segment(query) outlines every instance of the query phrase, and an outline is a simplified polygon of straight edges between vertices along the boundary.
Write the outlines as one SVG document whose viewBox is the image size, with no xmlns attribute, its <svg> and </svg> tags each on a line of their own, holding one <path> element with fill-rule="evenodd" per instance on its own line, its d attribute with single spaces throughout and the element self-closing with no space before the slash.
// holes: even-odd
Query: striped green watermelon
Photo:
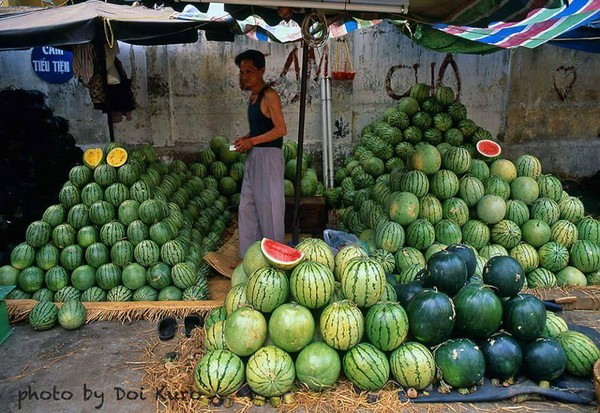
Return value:
<svg viewBox="0 0 600 413">
<path fill-rule="evenodd" d="M 430 222 L 423 219 L 417 219 L 409 225 L 406 231 L 406 245 L 413 247 L 422 251 L 426 250 L 435 240 L 435 228 Z"/>
<path fill-rule="evenodd" d="M 442 203 L 433 195 L 427 195 L 420 199 L 420 206 L 419 213 L 417 218 L 421 218 L 426 220 L 434 225 L 441 221 L 443 217 Z"/>
<path fill-rule="evenodd" d="M 541 175 L 542 171 L 542 167 L 541 163 L 538 158 L 532 155 L 526 154 L 518 157 L 515 161 L 515 165 L 517 172 L 517 176 L 524 176 L 534 178 L 534 179 Z"/>
<path fill-rule="evenodd" d="M 103 225 L 100 229 L 100 240 L 106 245 L 110 247 L 114 246 L 118 241 L 126 239 L 127 234 L 127 228 L 122 224 L 118 221 L 112 221 Z"/>
<path fill-rule="evenodd" d="M 130 195 L 131 199 L 135 200 L 141 204 L 145 201 L 152 198 L 154 195 L 154 190 L 152 186 L 142 180 L 134 182 L 130 187 Z"/>
<path fill-rule="evenodd" d="M 46 301 L 53 302 L 54 300 L 54 293 L 50 290 L 46 288 L 43 288 L 38 290 L 33 294 L 32 299 L 41 302 Z"/>
<path fill-rule="evenodd" d="M 89 207 L 96 202 L 104 200 L 104 191 L 102 187 L 96 183 L 92 182 L 84 186 L 81 192 L 81 202 L 85 205 Z"/>
<path fill-rule="evenodd" d="M 65 222 L 65 208 L 61 205 L 52 205 L 43 212 L 42 221 L 46 222 L 53 228 L 60 224 Z"/>
<path fill-rule="evenodd" d="M 246 290 L 247 299 L 248 303 L 258 310 L 265 313 L 269 313 L 285 302 L 289 292 L 289 281 L 286 274 L 282 270 L 278 270 L 274 268 L 262 268 L 255 271 L 250 277 L 247 283 Z"/>
<path fill-rule="evenodd" d="M 580 219 L 583 218 L 585 211 L 583 203 L 579 198 L 573 197 L 572 196 L 562 200 L 558 203 L 560 211 L 560 220 L 567 220 L 575 224 L 577 224 Z"/>
<path fill-rule="evenodd" d="M 334 256 L 328 245 L 322 240 L 315 238 L 306 238 L 296 246 L 296 249 L 304 253 L 305 260 L 310 261 L 316 261 L 328 266 L 333 272 L 334 268 Z"/>
<path fill-rule="evenodd" d="M 228 350 L 219 349 L 208 351 L 196 365 L 194 369 L 194 380 L 197 387 L 202 394 L 209 396 L 226 396 L 232 394 L 241 387 L 245 380 L 244 364 L 238 356 Z"/>
<path fill-rule="evenodd" d="M 149 230 L 147 226 L 140 220 L 135 220 L 127 226 L 127 239 L 135 246 L 136 246 L 143 241 L 149 239 Z"/>
<path fill-rule="evenodd" d="M 28 320 L 31 327 L 35 330 L 39 331 L 48 330 L 54 327 L 58 321 L 58 313 L 59 309 L 53 302 L 44 301 L 36 304 L 32 309 L 28 316 Z"/>
<path fill-rule="evenodd" d="M 127 186 L 122 183 L 117 182 L 110 185 L 105 189 L 104 194 L 104 199 L 116 207 L 119 207 L 120 204 L 125 201 L 129 198 L 129 190 Z"/>
<path fill-rule="evenodd" d="M 77 232 L 76 239 L 77 237 L 77 242 L 82 248 L 86 248 L 99 240 L 99 235 L 96 226 L 87 226 L 80 228 Z"/>
<path fill-rule="evenodd" d="M 247 283 L 241 283 L 231 288 L 227 294 L 224 301 L 224 306 L 227 315 L 229 315 L 239 308 L 248 304 L 246 290 Z"/>
<path fill-rule="evenodd" d="M 436 368 L 434 358 L 430 350 L 422 344 L 415 342 L 405 342 L 396 349 L 390 356 L 390 362 L 391 372 L 395 380 L 406 389 L 411 388 L 418 390 L 422 390 L 429 386 L 434 380 L 436 372 Z"/>
<path fill-rule="evenodd" d="M 84 260 L 84 253 L 82 248 L 78 245 L 69 245 L 62 250 L 60 254 L 60 260 L 61 266 L 70 271 L 71 271 L 83 264 Z"/>
<path fill-rule="evenodd" d="M 188 263 L 182 262 L 174 265 L 171 270 L 171 275 L 174 285 L 179 288 L 183 290 L 194 285 L 197 280 L 197 269 Z"/>
<path fill-rule="evenodd" d="M 500 245 L 505 248 L 509 249 L 514 247 L 519 244 L 522 238 L 521 230 L 518 225 L 514 222 L 510 220 L 504 219 L 495 224 L 492 228 L 490 233 L 492 241 Z"/>
<path fill-rule="evenodd" d="M 407 172 L 402 176 L 401 181 L 401 191 L 410 193 L 414 194 L 418 198 L 425 196 L 429 192 L 430 184 L 427 175 L 420 171 L 416 170 L 412 170 Z"/>
<path fill-rule="evenodd" d="M 521 243 L 509 251 L 509 255 L 513 258 L 517 260 L 525 272 L 528 273 L 536 269 L 539 265 L 539 257 L 537 252 L 535 248 L 529 244 L 525 243 Z"/>
<path fill-rule="evenodd" d="M 133 291 L 122 285 L 118 285 L 109 290 L 106 296 L 106 301 L 113 302 L 122 302 L 131 301 L 133 297 Z"/>
<path fill-rule="evenodd" d="M 539 196 L 551 199 L 555 201 L 555 202 L 559 202 L 561 199 L 563 191 L 561 182 L 558 178 L 552 175 L 541 175 L 536 178 L 538 184 L 539 192 Z"/>
<path fill-rule="evenodd" d="M 46 287 L 54 292 L 55 292 L 68 285 L 69 285 L 69 274 L 64 268 L 59 266 L 55 266 L 47 270 L 44 278 Z"/>
<path fill-rule="evenodd" d="M 563 319 L 552 312 L 548 311 L 546 312 L 546 316 L 547 314 L 545 327 L 542 333 L 542 337 L 547 337 L 551 338 L 558 339 L 559 335 L 564 332 L 569 330 L 569 329 L 566 323 Z"/>
<path fill-rule="evenodd" d="M 89 209 L 89 215 L 90 221 L 94 224 L 99 225 L 103 225 L 111 221 L 115 218 L 115 207 L 107 201 L 97 201 L 92 204 Z"/>
<path fill-rule="evenodd" d="M 43 270 L 48 270 L 54 266 L 58 265 L 59 261 L 60 252 L 55 246 L 51 244 L 47 244 L 39 249 L 36 254 L 36 259 L 35 259 L 37 266 Z"/>
<path fill-rule="evenodd" d="M 442 169 L 437 172 L 431 177 L 430 182 L 430 191 L 440 199 L 445 200 L 454 197 L 458 193 L 460 185 L 459 180 L 456 174 L 450 170 Z"/>
<path fill-rule="evenodd" d="M 290 391 L 293 385 L 295 377 L 295 371 L 293 359 L 286 352 L 275 346 L 267 346 L 260 349 L 249 358 L 246 367 L 246 379 L 251 389 L 256 393 L 265 397 L 275 397 L 280 396 Z"/>
<path fill-rule="evenodd" d="M 435 241 L 446 245 L 457 244 L 462 241 L 462 234 L 461 229 L 455 221 L 448 219 L 446 219 L 439 222 L 435 225 Z"/>
<path fill-rule="evenodd" d="M 588 377 L 592 375 L 592 371 L 594 367 L 594 363 L 600 358 L 600 351 L 594 341 L 584 334 L 577 331 L 565 331 L 558 336 L 558 341 L 565 352 L 567 359 L 567 371 L 572 374 L 579 376 Z"/>
<path fill-rule="evenodd" d="M 227 350 L 224 332 L 225 320 L 221 320 L 216 322 L 209 327 L 205 331 L 204 348 L 208 351 L 216 350 L 220 349 L 223 350 Z"/>
<path fill-rule="evenodd" d="M 381 248 L 392 253 L 394 253 L 403 246 L 405 237 L 403 228 L 401 224 L 397 222 L 387 222 L 379 226 L 376 230 L 375 242 L 378 248 Z M 416 206 L 415 211 L 415 218 L 418 208 Z"/>
<path fill-rule="evenodd" d="M 564 246 L 556 242 L 548 242 L 540 247 L 538 251 L 540 266 L 552 272 L 556 272 L 565 268 L 569 262 L 569 250 Z"/>
<path fill-rule="evenodd" d="M 444 219 L 450 219 L 456 222 L 461 228 L 469 219 L 469 208 L 467 204 L 462 199 L 458 198 L 452 198 L 442 201 L 442 215 Z"/>
<path fill-rule="evenodd" d="M 527 284 L 528 288 L 552 288 L 556 286 L 556 277 L 552 272 L 545 268 L 538 268 L 528 274 L 527 275 Z"/>
<path fill-rule="evenodd" d="M 117 182 L 118 177 L 116 168 L 113 167 L 107 164 L 102 164 L 95 167 L 93 175 L 94 181 L 98 184 L 103 187 L 107 187 L 113 183 Z"/>
<path fill-rule="evenodd" d="M 553 224 L 551 227 L 551 240 L 556 242 L 562 245 L 568 249 L 570 249 L 574 243 L 579 239 L 577 228 L 575 224 L 567 220 L 563 220 L 561 219 Z"/>
<path fill-rule="evenodd" d="M 577 240 L 572 246 L 570 250 L 570 263 L 582 272 L 587 273 L 595 271 L 600 268 L 600 246 L 592 241 L 582 240 Z"/>
<path fill-rule="evenodd" d="M 463 242 L 470 245 L 476 249 L 479 249 L 489 243 L 490 237 L 490 230 L 488 226 L 483 222 L 479 220 L 471 220 L 462 225 L 462 230 Z"/>
<path fill-rule="evenodd" d="M 343 358 L 343 367 L 346 377 L 358 388 L 365 391 L 373 391 L 381 388 L 386 384 L 389 379 L 390 371 L 390 364 L 385 354 L 370 343 L 360 343 L 346 352 Z"/>
<path fill-rule="evenodd" d="M 393 351 L 404 342 L 408 334 L 408 320 L 406 312 L 399 303 L 387 302 L 382 302 L 376 304 L 369 309 L 365 319 L 365 330 L 369 341 L 379 349 L 383 351 Z"/>
<path fill-rule="evenodd" d="M 157 262 L 157 263 L 149 267 L 146 272 L 146 280 L 151 287 L 157 290 L 161 290 L 171 285 L 172 283 L 171 271 L 171 267 L 167 264 L 163 262 Z"/>
<path fill-rule="evenodd" d="M 290 279 L 290 291 L 295 301 L 304 306 L 313 309 L 321 308 L 327 304 L 331 298 L 334 290 L 334 276 L 330 269 L 326 265 L 312 261 L 305 261 L 296 266 L 292 272 Z"/>
<path fill-rule="evenodd" d="M 367 308 L 378 302 L 385 289 L 385 274 L 383 268 L 377 261 L 367 257 L 358 257 L 349 261 L 341 274 L 341 278 L 342 290 L 347 298 L 355 303 L 360 307 Z"/>
<path fill-rule="evenodd" d="M 156 301 L 158 297 L 158 293 L 155 289 L 148 285 L 145 285 L 134 292 L 133 297 L 133 301 Z"/>
<path fill-rule="evenodd" d="M 107 291 L 115 287 L 121 283 L 121 269 L 117 266 L 111 263 L 107 263 L 100 266 L 96 271 L 96 282 L 98 286 Z"/>
<path fill-rule="evenodd" d="M 97 286 L 94 286 L 89 288 L 82 293 L 80 297 L 80 302 L 99 302 L 106 301 L 106 292 Z"/>
<path fill-rule="evenodd" d="M 57 226 L 53 229 L 52 236 L 52 243 L 58 248 L 64 248 L 75 243 L 76 237 L 76 231 L 71 225 L 67 224 L 62 224 Z"/>
<path fill-rule="evenodd" d="M 369 255 L 359 246 L 350 244 L 341 248 L 335 256 L 334 261 L 334 275 L 336 280 L 340 281 L 342 272 L 347 265 L 350 260 L 354 258 L 361 257 L 366 257 Z"/>
<path fill-rule="evenodd" d="M 149 240 L 143 240 L 134 247 L 134 253 L 135 261 L 146 267 L 149 267 L 158 262 L 160 258 L 160 249 L 158 245 L 153 241 Z"/>
<path fill-rule="evenodd" d="M 340 350 L 348 350 L 360 342 L 364 332 L 364 319 L 362 314 L 355 304 L 345 300 L 343 301 L 334 302 L 326 307 L 321 314 L 319 324 L 320 333 L 323 341 L 335 349 Z"/>
<path fill-rule="evenodd" d="M 67 210 L 76 204 L 80 203 L 80 193 L 78 189 L 68 181 L 59 192 L 59 201 L 62 206 Z"/>
<path fill-rule="evenodd" d="M 85 323 L 86 315 L 86 309 L 80 301 L 76 300 L 68 300 L 62 304 L 58 312 L 58 321 L 60 325 L 64 328 L 68 330 L 76 329 L 80 327 Z"/>
<path fill-rule="evenodd" d="M 42 221 L 34 221 L 27 227 L 25 237 L 25 241 L 30 245 L 35 248 L 39 248 L 43 246 L 49 242 L 51 238 L 52 230 L 51 225 L 46 222 Z"/>
</svg>

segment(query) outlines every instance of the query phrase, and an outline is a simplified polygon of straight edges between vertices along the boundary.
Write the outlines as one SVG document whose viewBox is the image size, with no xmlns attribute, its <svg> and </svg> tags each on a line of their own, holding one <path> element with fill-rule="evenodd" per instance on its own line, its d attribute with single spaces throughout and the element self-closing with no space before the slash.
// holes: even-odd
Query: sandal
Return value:
<svg viewBox="0 0 600 413">
<path fill-rule="evenodd" d="M 185 317 L 184 321 L 185 331 L 185 335 L 186 337 L 190 337 L 193 329 L 197 327 L 202 328 L 204 324 L 204 320 L 202 316 L 194 314 L 193 315 L 189 315 Z"/>
<path fill-rule="evenodd" d="M 175 318 L 171 317 L 163 318 L 159 323 L 157 328 L 160 340 L 165 341 L 173 338 L 177 329 L 177 322 Z"/>
</svg>

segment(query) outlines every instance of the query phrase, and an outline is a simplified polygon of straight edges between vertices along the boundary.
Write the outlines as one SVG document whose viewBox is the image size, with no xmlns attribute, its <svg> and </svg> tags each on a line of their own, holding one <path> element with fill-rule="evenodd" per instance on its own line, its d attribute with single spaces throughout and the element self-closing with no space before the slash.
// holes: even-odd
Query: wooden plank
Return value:
<svg viewBox="0 0 600 413">
<path fill-rule="evenodd" d="M 575 310 L 585 310 L 600 311 L 600 286 L 591 286 L 589 287 L 562 287 L 546 289 L 535 289 L 525 290 L 524 292 L 535 296 L 542 300 L 553 300 L 568 297 L 574 297 L 577 299 L 574 302 L 570 303 L 561 304 L 566 311 Z"/>
</svg>

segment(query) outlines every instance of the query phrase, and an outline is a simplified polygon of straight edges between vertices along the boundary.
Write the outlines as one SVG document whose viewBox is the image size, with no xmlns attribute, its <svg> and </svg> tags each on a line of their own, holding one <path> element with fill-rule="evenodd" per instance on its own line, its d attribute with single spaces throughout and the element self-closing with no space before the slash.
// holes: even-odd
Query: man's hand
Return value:
<svg viewBox="0 0 600 413">
<path fill-rule="evenodd" d="M 236 151 L 241 152 L 239 153 L 244 153 L 248 151 L 254 146 L 251 140 L 248 136 L 247 136 L 236 139 L 234 143 L 235 145 Z"/>
</svg>

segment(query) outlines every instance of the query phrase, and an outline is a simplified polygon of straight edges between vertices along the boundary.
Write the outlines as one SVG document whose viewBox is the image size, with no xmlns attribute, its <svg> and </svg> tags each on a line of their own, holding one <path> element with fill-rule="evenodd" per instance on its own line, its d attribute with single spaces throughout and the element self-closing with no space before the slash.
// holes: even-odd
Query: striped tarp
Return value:
<svg viewBox="0 0 600 413">
<path fill-rule="evenodd" d="M 466 39 L 504 48 L 512 48 L 519 47 L 534 48 L 580 26 L 590 23 L 600 17 L 600 0 L 571 0 L 568 5 L 564 4 L 557 8 L 541 8 L 528 12 L 519 22 L 512 22 L 498 21 L 490 23 L 487 28 L 439 24 L 432 25 L 433 27 L 446 33 Z"/>
</svg>

